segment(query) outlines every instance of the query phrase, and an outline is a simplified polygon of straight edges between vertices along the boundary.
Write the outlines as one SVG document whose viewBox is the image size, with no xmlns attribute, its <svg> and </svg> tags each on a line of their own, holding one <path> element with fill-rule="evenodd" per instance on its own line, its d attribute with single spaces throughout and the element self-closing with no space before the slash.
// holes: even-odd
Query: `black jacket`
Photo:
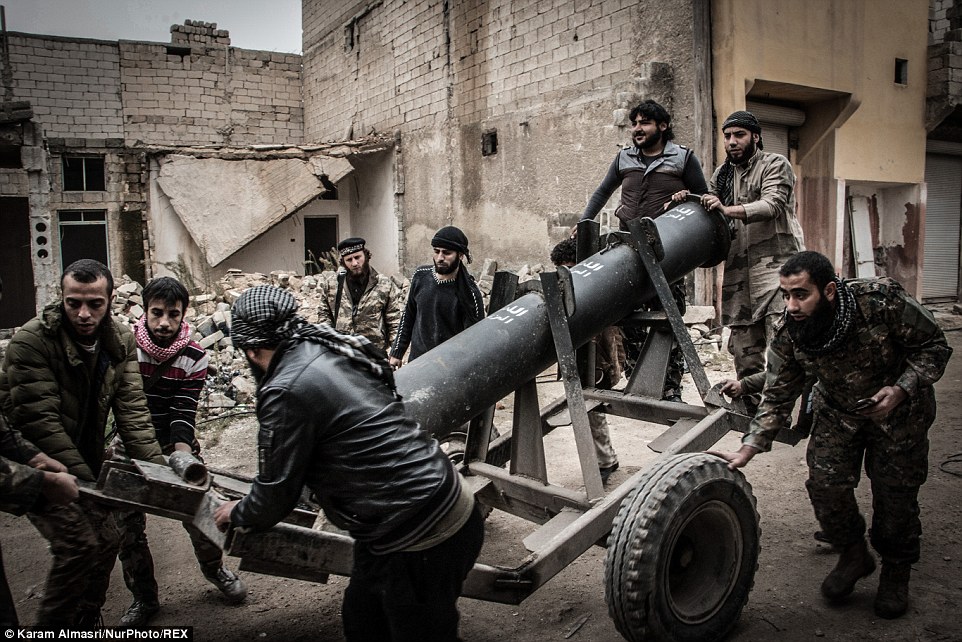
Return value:
<svg viewBox="0 0 962 642">
<path fill-rule="evenodd" d="M 460 480 L 450 461 L 441 453 L 436 441 L 405 414 L 404 406 L 387 386 L 370 373 L 360 369 L 347 358 L 309 340 L 281 343 L 258 392 L 257 411 L 259 422 L 259 473 L 249 494 L 232 511 L 232 524 L 266 530 L 291 513 L 305 485 L 312 490 L 328 518 L 377 553 L 393 552 L 413 544 L 453 507 L 460 493 Z"/>
</svg>

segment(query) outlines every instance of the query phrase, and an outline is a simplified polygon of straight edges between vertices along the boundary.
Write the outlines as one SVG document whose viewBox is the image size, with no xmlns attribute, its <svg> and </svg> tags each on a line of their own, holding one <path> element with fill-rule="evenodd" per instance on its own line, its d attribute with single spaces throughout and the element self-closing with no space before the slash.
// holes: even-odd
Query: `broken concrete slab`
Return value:
<svg viewBox="0 0 962 642">
<path fill-rule="evenodd" d="M 289 158 L 262 160 L 228 160 L 171 154 L 162 158 L 157 184 L 211 266 L 216 266 L 325 190 L 312 161 Z"/>
<path fill-rule="evenodd" d="M 708 324 L 715 319 L 715 308 L 711 306 L 687 306 L 687 309 L 683 317 L 684 321 L 687 325 L 702 324 Z"/>
</svg>

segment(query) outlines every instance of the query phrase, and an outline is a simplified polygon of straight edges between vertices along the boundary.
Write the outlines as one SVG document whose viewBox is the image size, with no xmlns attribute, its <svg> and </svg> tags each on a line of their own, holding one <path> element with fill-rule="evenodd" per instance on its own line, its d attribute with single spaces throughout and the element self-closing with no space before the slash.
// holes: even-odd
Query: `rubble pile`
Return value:
<svg viewBox="0 0 962 642">
<path fill-rule="evenodd" d="M 209 362 L 207 383 L 201 398 L 198 411 L 200 417 L 208 419 L 251 409 L 256 388 L 243 353 L 235 349 L 230 339 L 231 319 L 231 307 L 244 290 L 257 285 L 268 284 L 290 290 L 300 303 L 299 313 L 310 322 L 317 322 L 320 294 L 318 290 L 318 276 L 304 276 L 278 271 L 269 274 L 247 273 L 233 269 L 214 284 L 211 292 L 199 292 L 191 295 L 185 318 L 193 332 L 192 338 L 208 352 Z M 132 326 L 144 313 L 145 303 L 142 299 L 142 286 L 125 275 L 118 282 L 113 308 L 114 315 Z"/>
<path fill-rule="evenodd" d="M 199 418 L 208 419 L 249 411 L 253 405 L 256 388 L 244 355 L 231 344 L 231 307 L 243 291 L 256 285 L 269 284 L 290 290 L 299 303 L 299 314 L 312 323 L 319 321 L 318 309 L 320 304 L 319 282 L 326 275 L 300 275 L 279 270 L 268 274 L 243 272 L 233 268 L 207 292 L 198 291 L 191 295 L 185 318 L 193 332 L 193 339 L 207 350 L 210 362 L 207 383 L 199 405 Z M 722 349 L 722 339 L 714 325 L 714 308 L 702 306 L 689 306 L 685 320 L 703 362 L 709 367 L 726 365 L 730 358 Z M 113 309 L 115 316 L 132 326 L 145 312 L 141 284 L 124 275 L 116 281 Z M 486 259 L 477 275 L 477 282 L 487 308 L 498 263 L 491 259 Z M 539 289 L 540 274 L 547 268 L 541 264 L 523 266 L 517 272 L 521 292 Z M 409 281 L 394 279 L 406 298 Z M 10 340 L 3 339 L 0 343 L 0 359 Z"/>
</svg>

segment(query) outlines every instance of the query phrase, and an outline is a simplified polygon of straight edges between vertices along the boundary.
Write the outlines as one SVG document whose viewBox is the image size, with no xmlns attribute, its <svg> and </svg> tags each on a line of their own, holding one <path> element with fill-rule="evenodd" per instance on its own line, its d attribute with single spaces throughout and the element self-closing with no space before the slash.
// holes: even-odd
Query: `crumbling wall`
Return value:
<svg viewBox="0 0 962 642">
<path fill-rule="evenodd" d="M 958 0 L 929 0 L 929 45 L 942 42 L 947 32 L 962 27 L 962 7 L 958 7 Z"/>
<path fill-rule="evenodd" d="M 228 31 L 216 29 L 216 24 L 188 21 L 183 25 L 173 25 L 171 44 L 121 40 L 117 42 L 12 33 L 8 35 L 13 98 L 29 102 L 47 137 L 80 138 L 123 138 L 125 143 L 186 144 L 297 144 L 303 140 L 303 112 L 301 104 L 301 59 L 300 55 L 230 48 Z"/>
<path fill-rule="evenodd" d="M 116 42 L 10 33 L 8 37 L 9 57 L 13 80 L 12 92 L 15 99 L 30 102 L 35 118 L 43 126 L 43 135 L 48 137 L 79 138 L 121 138 L 124 131 L 119 49 Z"/>
<path fill-rule="evenodd" d="M 693 143 L 692 12 L 689 0 L 629 2 L 610 0 L 511 3 L 506 0 L 476 0 L 454 3 L 387 0 L 353 4 L 338 13 L 318 1 L 304 3 L 305 140 L 324 141 L 377 131 L 399 131 L 402 178 L 398 187 L 401 261 L 406 270 L 426 260 L 432 233 L 443 224 L 459 225 L 468 235 L 474 255 L 492 256 L 510 268 L 544 258 L 578 216 L 621 145 L 628 142 L 627 110 L 645 98 L 654 98 L 672 109 L 679 143 Z"/>
<path fill-rule="evenodd" d="M 35 247 L 30 248 L 39 308 L 54 296 L 61 267 L 58 212 L 65 210 L 104 210 L 107 217 L 108 260 L 113 271 L 143 280 L 148 252 L 142 226 L 148 207 L 148 174 L 141 146 L 146 143 L 174 146 L 192 144 L 297 144 L 303 140 L 303 114 L 300 98 L 300 56 L 231 48 L 229 34 L 210 23 L 188 21 L 183 25 L 173 25 L 171 43 L 120 42 L 4 32 L 3 62 L 4 106 L 21 105 L 36 141 L 24 146 L 25 167 L 0 171 L 0 194 L 28 197 Z M 103 157 L 107 177 L 104 191 L 63 192 L 61 165 L 63 155 Z"/>
<path fill-rule="evenodd" d="M 230 48 L 228 31 L 216 29 L 217 24 L 189 21 L 172 27 L 172 44 L 123 41 L 119 42 L 124 112 L 127 139 L 158 144 L 298 144 L 303 138 L 303 121 L 300 91 L 300 55 Z"/>
</svg>

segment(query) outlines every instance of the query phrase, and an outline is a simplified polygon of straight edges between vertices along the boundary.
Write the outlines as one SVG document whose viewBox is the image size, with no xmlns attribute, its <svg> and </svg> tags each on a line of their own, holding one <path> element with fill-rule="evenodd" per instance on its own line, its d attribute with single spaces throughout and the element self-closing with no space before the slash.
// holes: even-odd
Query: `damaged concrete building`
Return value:
<svg viewBox="0 0 962 642">
<path fill-rule="evenodd" d="M 749 108 L 763 120 L 765 149 L 788 155 L 798 175 L 798 212 L 808 247 L 827 253 L 846 274 L 888 274 L 928 300 L 957 300 L 959 293 L 960 203 L 962 199 L 962 138 L 958 105 L 962 90 L 962 1 L 954 1 L 625 0 L 486 2 L 302 0 L 303 56 L 231 48 L 227 32 L 205 22 L 174 25 L 170 44 L 95 41 L 4 33 L 1 191 L 5 227 L 24 230 L 9 246 L 22 265 L 0 268 L 25 283 L 24 310 L 52 298 L 59 269 L 78 247 L 89 254 L 95 245 L 113 268 L 140 279 L 179 265 L 205 278 L 216 278 L 228 269 L 305 271 L 305 258 L 349 234 L 367 237 L 379 270 L 399 275 L 428 260 L 430 237 L 440 225 L 456 224 L 468 233 L 474 256 L 495 258 L 504 268 L 546 262 L 548 252 L 577 218 L 627 134 L 627 111 L 644 97 L 660 101 L 672 111 L 677 141 L 693 148 L 708 172 L 725 159 L 717 126 L 731 110 Z M 715 271 L 702 269 L 694 278 L 693 301 L 706 304 L 714 298 Z M 617 194 L 599 219 L 609 222 Z"/>
<path fill-rule="evenodd" d="M 4 282 L 4 305 L 0 307 L 0 327 L 19 325 L 56 296 L 61 268 L 78 258 L 95 258 L 141 282 L 158 273 L 191 274 L 199 285 L 213 282 L 228 269 L 305 271 L 305 259 L 332 248 L 339 233 L 367 233 L 376 249 L 396 246 L 397 227 L 385 223 L 393 213 L 392 195 L 392 138 L 375 137 L 324 145 L 304 145 L 301 56 L 230 47 L 229 32 L 208 23 L 189 21 L 171 27 L 171 43 L 123 41 L 115 42 L 3 32 L 2 63 L 4 98 L 0 111 L 0 218 L 6 232 L 0 235 L 0 274 Z"/>
</svg>

